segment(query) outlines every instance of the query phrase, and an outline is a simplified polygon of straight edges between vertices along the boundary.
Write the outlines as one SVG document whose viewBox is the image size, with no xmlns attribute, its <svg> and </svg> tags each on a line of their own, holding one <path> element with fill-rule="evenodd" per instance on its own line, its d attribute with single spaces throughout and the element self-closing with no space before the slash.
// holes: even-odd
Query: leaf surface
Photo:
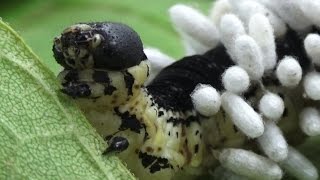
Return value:
<svg viewBox="0 0 320 180">
<path fill-rule="evenodd" d="M 135 179 L 132 175 L 120 161 L 116 156 L 102 156 L 101 153 L 106 147 L 105 143 L 86 120 L 80 111 L 70 99 L 59 92 L 59 85 L 54 75 L 41 63 L 36 55 L 28 48 L 20 37 L 4 22 L 0 20 L 0 148 L 0 179 L 110 179 Z"/>
</svg>

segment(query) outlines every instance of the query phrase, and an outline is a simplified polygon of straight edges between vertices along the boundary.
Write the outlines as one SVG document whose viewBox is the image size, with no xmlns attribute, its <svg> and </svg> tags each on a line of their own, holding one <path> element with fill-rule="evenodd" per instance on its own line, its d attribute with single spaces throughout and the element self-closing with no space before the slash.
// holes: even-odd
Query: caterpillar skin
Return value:
<svg viewBox="0 0 320 180">
<path fill-rule="evenodd" d="M 234 63 L 229 56 L 225 48 L 221 45 L 203 54 L 185 57 L 162 70 L 148 86 L 143 86 L 149 74 L 149 63 L 143 52 L 142 43 L 138 35 L 130 28 L 123 24 L 108 22 L 98 22 L 94 23 L 80 23 L 69 27 L 59 36 L 55 38 L 53 48 L 54 56 L 59 64 L 65 68 L 58 76 L 62 85 L 62 92 L 74 98 L 90 122 L 108 142 L 109 146 L 105 153 L 118 152 L 118 155 L 138 177 L 145 179 L 152 178 L 171 178 L 177 170 L 186 169 L 198 172 L 213 167 L 218 164 L 211 152 L 212 148 L 217 149 L 227 147 L 244 147 L 258 152 L 255 144 L 234 126 L 226 113 L 222 110 L 213 117 L 205 117 L 196 112 L 191 101 L 190 94 L 198 84 L 209 84 L 220 91 L 224 91 L 221 79 L 223 72 Z M 300 61 L 301 66 L 307 69 L 310 63 L 303 49 L 301 39 L 292 29 L 283 37 L 276 40 L 278 60 L 287 55 L 297 56 Z M 283 89 L 278 88 L 279 83 L 276 78 L 270 75 L 263 78 L 264 84 L 275 87 L 274 92 L 281 94 L 286 104 L 286 111 L 283 118 L 291 119 L 290 124 L 284 120 L 280 126 L 284 128 L 284 133 L 290 134 L 295 143 L 299 142 L 297 137 L 301 133 L 291 133 L 298 130 L 297 115 L 294 110 L 290 109 L 293 103 L 290 99 L 290 95 L 283 95 Z M 253 85 L 244 95 L 255 106 L 259 97 L 259 90 L 258 85 Z"/>
</svg>

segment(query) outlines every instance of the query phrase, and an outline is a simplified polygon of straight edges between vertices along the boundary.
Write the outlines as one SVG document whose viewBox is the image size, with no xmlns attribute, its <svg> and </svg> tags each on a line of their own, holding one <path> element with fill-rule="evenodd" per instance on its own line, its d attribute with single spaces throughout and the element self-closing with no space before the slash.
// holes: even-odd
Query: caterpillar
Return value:
<svg viewBox="0 0 320 180">
<path fill-rule="evenodd" d="M 312 163 L 294 148 L 303 142 L 309 136 L 318 136 L 320 132 L 320 115 L 318 110 L 320 95 L 320 75 L 318 71 L 320 63 L 320 50 L 319 21 L 315 14 L 320 11 L 320 1 L 276 1 L 246 0 L 242 1 L 220 0 L 214 4 L 210 19 L 191 7 L 179 4 L 172 7 L 170 13 L 173 22 L 185 43 L 189 55 L 173 63 L 164 62 L 164 68 L 155 76 L 157 59 L 168 60 L 168 57 L 158 52 L 144 50 L 142 42 L 138 34 L 127 25 L 113 22 L 101 22 L 79 23 L 66 28 L 60 35 L 54 38 L 53 53 L 56 60 L 64 69 L 58 76 L 62 86 L 61 91 L 74 99 L 97 131 L 107 141 L 108 146 L 102 154 L 116 153 L 140 179 L 168 179 L 185 175 L 195 177 L 206 174 L 217 179 L 280 179 L 289 175 L 301 179 L 318 179 L 318 172 Z M 146 83 L 149 76 L 153 79 Z"/>
</svg>

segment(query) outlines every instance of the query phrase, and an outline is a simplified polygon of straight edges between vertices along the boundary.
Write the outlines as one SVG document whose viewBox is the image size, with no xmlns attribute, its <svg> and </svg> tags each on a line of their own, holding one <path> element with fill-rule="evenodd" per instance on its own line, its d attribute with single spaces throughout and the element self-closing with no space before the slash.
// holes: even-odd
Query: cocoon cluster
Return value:
<svg viewBox="0 0 320 180">
<path fill-rule="evenodd" d="M 218 125 L 224 120 L 218 119 L 224 117 L 232 122 L 235 128 L 248 138 L 252 139 L 251 143 L 257 143 L 264 155 L 258 155 L 253 152 L 245 150 L 228 148 L 231 144 L 224 145 L 219 144 L 217 149 L 213 148 L 213 154 L 219 161 L 221 166 L 214 171 L 214 177 L 223 177 L 271 179 L 281 179 L 283 175 L 283 170 L 298 179 L 318 179 L 318 173 L 313 164 L 299 152 L 289 145 L 286 139 L 300 129 L 308 136 L 320 136 L 320 115 L 319 111 L 320 87 L 320 1 L 314 0 L 292 0 L 288 1 L 268 0 L 217 0 L 211 8 L 208 19 L 192 8 L 180 5 L 174 6 L 170 11 L 171 17 L 178 31 L 188 35 L 194 44 L 200 44 L 211 50 L 220 44 L 226 48 L 226 52 L 235 65 L 230 67 L 223 67 L 223 72 L 220 77 L 214 77 L 220 79 L 223 86 L 221 91 L 205 85 L 199 85 L 191 95 L 194 107 L 201 114 L 208 117 L 213 116 Z M 288 121 L 296 124 L 292 126 L 299 127 L 294 131 L 289 131 L 290 127 L 285 125 Z M 194 47 L 195 45 L 190 44 L 185 47 Z M 307 104 L 315 107 L 303 107 Z M 298 37 L 295 41 L 291 36 Z M 293 111 L 296 113 L 287 115 Z M 185 40 L 185 35 L 181 36 Z M 216 147 L 214 143 L 211 147 Z M 227 131 L 231 129 L 222 129 Z M 301 51 L 296 54 L 297 50 Z"/>
</svg>

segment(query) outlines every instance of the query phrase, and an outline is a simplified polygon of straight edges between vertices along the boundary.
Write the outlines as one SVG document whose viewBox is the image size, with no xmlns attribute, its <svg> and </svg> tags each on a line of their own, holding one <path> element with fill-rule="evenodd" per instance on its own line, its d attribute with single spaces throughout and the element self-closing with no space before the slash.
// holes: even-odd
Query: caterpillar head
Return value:
<svg viewBox="0 0 320 180">
<path fill-rule="evenodd" d="M 57 37 L 54 40 L 53 50 L 54 56 L 57 62 L 67 69 L 80 69 L 93 68 L 113 70 L 122 70 L 139 64 L 141 61 L 147 59 L 143 51 L 143 46 L 138 34 L 126 25 L 118 23 L 105 22 L 103 23 L 81 23 L 73 25 L 67 28 Z"/>
<path fill-rule="evenodd" d="M 59 75 L 59 78 L 62 83 L 63 87 L 62 91 L 68 95 L 78 99 L 99 101 L 99 99 L 103 99 L 103 104 L 115 106 L 125 103 L 131 96 L 134 96 L 147 79 L 149 72 L 149 68 L 146 56 L 143 51 L 143 46 L 140 37 L 136 32 L 126 25 L 118 23 L 108 22 L 96 22 L 94 23 L 81 23 L 70 26 L 63 31 L 60 36 L 54 38 L 53 53 L 57 62 L 65 68 Z"/>
</svg>

